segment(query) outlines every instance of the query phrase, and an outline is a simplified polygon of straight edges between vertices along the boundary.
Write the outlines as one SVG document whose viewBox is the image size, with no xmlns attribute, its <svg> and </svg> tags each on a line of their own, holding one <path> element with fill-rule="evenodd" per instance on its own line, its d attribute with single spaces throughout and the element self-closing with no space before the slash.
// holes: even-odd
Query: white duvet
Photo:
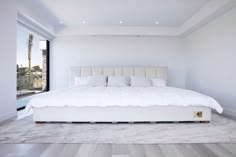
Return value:
<svg viewBox="0 0 236 157">
<path fill-rule="evenodd" d="M 58 107 L 71 106 L 75 107 L 94 106 L 98 107 L 119 106 L 138 106 L 142 107 L 157 106 L 202 106 L 209 107 L 215 110 L 222 114 L 223 109 L 216 100 L 210 97 L 193 91 L 176 88 L 170 87 L 76 87 L 71 89 L 56 91 L 52 91 L 34 96 L 29 102 L 26 107 L 26 112 L 35 107 L 48 107 L 46 106 L 54 107 Z"/>
</svg>

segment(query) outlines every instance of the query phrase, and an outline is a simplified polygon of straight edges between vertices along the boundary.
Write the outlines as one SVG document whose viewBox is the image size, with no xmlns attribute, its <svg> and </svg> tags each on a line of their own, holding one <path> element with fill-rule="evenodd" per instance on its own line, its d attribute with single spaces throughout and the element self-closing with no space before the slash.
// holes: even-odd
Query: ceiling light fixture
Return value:
<svg viewBox="0 0 236 157">
<path fill-rule="evenodd" d="M 85 22 L 87 21 L 82 21 L 83 24 L 87 23 Z"/>
<path fill-rule="evenodd" d="M 64 23 L 62 22 L 64 21 L 59 21 L 60 24 Z"/>
<path fill-rule="evenodd" d="M 124 22 L 122 21 L 118 22 L 121 24 Z"/>
<path fill-rule="evenodd" d="M 157 22 L 156 20 L 155 24 L 159 24 L 158 20 Z"/>
</svg>

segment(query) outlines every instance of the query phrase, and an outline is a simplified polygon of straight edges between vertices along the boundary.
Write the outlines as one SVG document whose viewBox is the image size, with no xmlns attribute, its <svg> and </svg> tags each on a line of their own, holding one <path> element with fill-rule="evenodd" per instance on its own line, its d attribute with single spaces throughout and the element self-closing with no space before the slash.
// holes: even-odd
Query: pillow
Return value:
<svg viewBox="0 0 236 157">
<path fill-rule="evenodd" d="M 116 77 L 118 76 L 109 76 L 108 79 L 108 86 L 116 86 L 120 87 L 125 86 L 129 86 L 130 82 L 130 79 L 127 77 L 121 77 L 123 76 L 119 77 L 120 76 Z"/>
<path fill-rule="evenodd" d="M 91 86 L 106 86 L 107 82 L 107 77 L 105 76 L 92 76 L 89 78 L 88 85 Z"/>
<path fill-rule="evenodd" d="M 75 77 L 74 84 L 76 86 L 106 86 L 106 76 L 90 76 L 86 77 Z"/>
<path fill-rule="evenodd" d="M 166 87 L 167 85 L 166 86 L 167 82 L 167 81 L 163 79 L 157 79 L 159 78 L 155 79 L 151 79 L 152 83 L 152 86 L 161 87 Z"/>
<path fill-rule="evenodd" d="M 89 78 L 90 77 L 75 77 L 74 80 L 74 86 L 88 86 Z"/>
<path fill-rule="evenodd" d="M 152 85 L 151 80 L 147 78 L 143 77 L 131 77 L 133 76 L 130 77 L 131 81 L 131 86 L 138 87 L 148 87 Z"/>
</svg>

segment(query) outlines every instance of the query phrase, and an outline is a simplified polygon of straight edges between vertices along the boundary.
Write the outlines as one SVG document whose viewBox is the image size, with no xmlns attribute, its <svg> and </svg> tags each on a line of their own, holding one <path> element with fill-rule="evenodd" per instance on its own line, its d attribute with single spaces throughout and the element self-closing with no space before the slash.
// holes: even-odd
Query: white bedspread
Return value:
<svg viewBox="0 0 236 157">
<path fill-rule="evenodd" d="M 96 106 L 102 107 L 115 106 L 136 106 L 145 107 L 158 105 L 159 106 L 202 106 L 209 107 L 215 110 L 222 114 L 223 109 L 216 100 L 210 97 L 193 91 L 176 88 L 170 87 L 76 87 L 71 89 L 56 91 L 52 91 L 34 96 L 29 102 L 26 107 L 26 111 L 28 111 L 34 107 L 45 107 L 47 106 L 54 107 L 75 106 L 73 107 Z"/>
</svg>

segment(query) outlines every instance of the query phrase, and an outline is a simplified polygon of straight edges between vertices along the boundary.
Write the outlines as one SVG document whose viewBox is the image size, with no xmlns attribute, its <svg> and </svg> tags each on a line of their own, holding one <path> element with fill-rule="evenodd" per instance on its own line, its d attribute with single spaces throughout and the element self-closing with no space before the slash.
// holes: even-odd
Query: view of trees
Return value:
<svg viewBox="0 0 236 157">
<path fill-rule="evenodd" d="M 29 68 L 27 67 L 19 66 L 17 63 L 17 90 L 27 89 L 31 90 L 32 89 L 38 89 L 42 88 L 42 70 L 39 65 L 33 66 L 30 71 L 30 74 L 29 72 Z"/>
<path fill-rule="evenodd" d="M 17 76 L 27 76 L 28 74 L 28 67 L 19 66 L 17 63 Z M 31 69 L 31 72 L 42 72 L 42 70 L 39 65 L 35 65 L 37 66 L 33 66 Z"/>
<path fill-rule="evenodd" d="M 42 89 L 42 70 L 39 65 L 38 65 L 31 67 L 32 63 L 31 64 L 32 60 L 31 58 L 32 53 L 33 41 L 34 37 L 33 34 L 29 34 L 28 41 L 27 39 L 28 55 L 28 67 L 23 67 L 21 64 L 20 67 L 17 63 L 17 90 L 19 91 L 23 90 L 27 90 Z"/>
<path fill-rule="evenodd" d="M 33 66 L 31 70 L 33 72 L 42 72 L 42 70 L 38 64 L 37 66 Z"/>
</svg>

